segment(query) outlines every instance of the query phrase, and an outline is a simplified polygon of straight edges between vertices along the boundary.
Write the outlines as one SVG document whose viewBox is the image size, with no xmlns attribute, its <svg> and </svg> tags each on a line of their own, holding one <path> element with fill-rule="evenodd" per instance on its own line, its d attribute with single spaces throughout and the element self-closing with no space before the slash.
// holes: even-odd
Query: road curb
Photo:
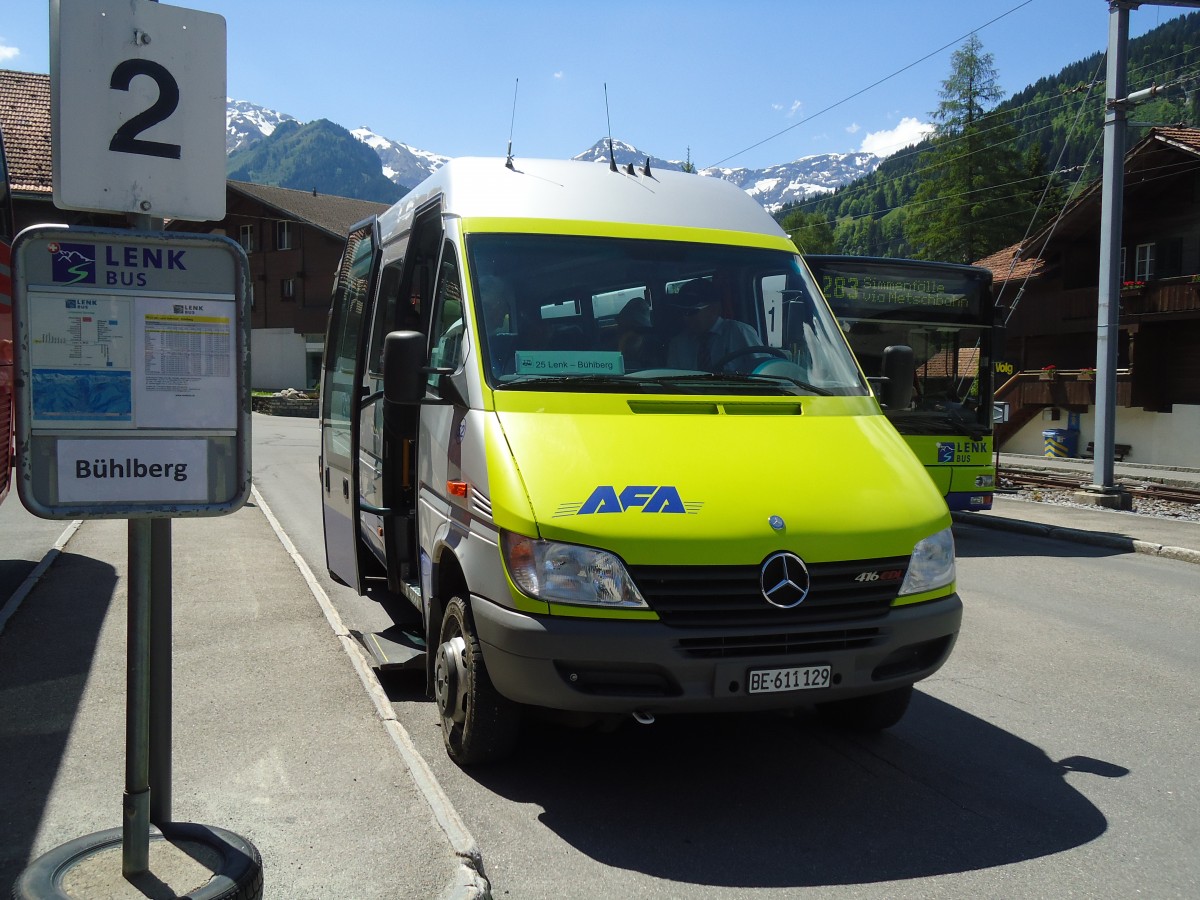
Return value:
<svg viewBox="0 0 1200 900">
<path fill-rule="evenodd" d="M 54 545 L 8 599 L 0 611 L 0 634 L 2 634 L 7 622 L 13 616 L 41 578 L 61 553 L 82 524 L 84 520 L 73 520 L 59 537 Z"/>
<path fill-rule="evenodd" d="M 974 513 L 955 513 L 951 514 L 956 523 L 991 528 L 1040 537 L 1047 537 L 1127 552 L 1133 552 L 1200 565 L 1200 551 L 1139 540 L 1125 536 L 1103 532 L 1097 532 Z"/>
<path fill-rule="evenodd" d="M 403 726 L 396 718 L 393 707 L 359 644 L 349 632 L 328 596 L 256 487 L 251 485 L 252 496 L 285 550 L 300 572 L 351 662 L 388 733 L 404 761 L 414 782 L 429 806 L 460 863 L 454 877 L 441 893 L 439 900 L 491 900 L 490 885 L 484 872 L 482 854 L 477 844 Z"/>
</svg>

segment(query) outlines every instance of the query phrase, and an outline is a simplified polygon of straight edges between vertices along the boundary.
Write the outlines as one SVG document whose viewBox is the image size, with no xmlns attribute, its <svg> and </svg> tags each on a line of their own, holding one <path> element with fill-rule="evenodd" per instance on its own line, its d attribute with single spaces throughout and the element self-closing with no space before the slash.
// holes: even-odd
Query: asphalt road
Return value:
<svg viewBox="0 0 1200 900">
<path fill-rule="evenodd" d="M 1194 565 L 971 526 L 957 526 L 960 592 L 967 604 L 963 632 L 948 665 L 921 687 L 905 721 L 879 738 L 852 737 L 823 727 L 801 712 L 793 716 L 668 719 L 603 735 L 530 724 L 511 764 L 464 772 L 446 758 L 433 706 L 413 675 L 384 678 L 401 722 L 475 837 L 496 898 L 599 898 L 949 897 L 1182 897 L 1199 895 L 1200 788 L 1200 662 Z M 255 416 L 255 483 L 314 571 L 326 582 L 317 485 L 315 422 Z M 329 583 L 335 605 L 351 627 L 387 625 L 381 608 Z"/>
<path fill-rule="evenodd" d="M 70 525 L 69 521 L 40 519 L 23 508 L 15 483 L 0 507 L 0 609 L 4 606 L 5 601 L 15 592 Z"/>
</svg>

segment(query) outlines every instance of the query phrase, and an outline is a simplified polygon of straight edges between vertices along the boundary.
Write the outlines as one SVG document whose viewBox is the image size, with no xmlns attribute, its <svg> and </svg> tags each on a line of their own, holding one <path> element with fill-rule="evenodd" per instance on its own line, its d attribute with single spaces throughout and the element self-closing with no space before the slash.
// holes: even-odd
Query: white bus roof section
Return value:
<svg viewBox="0 0 1200 900">
<path fill-rule="evenodd" d="M 383 243 L 410 227 L 413 214 L 441 195 L 443 215 L 464 218 L 509 218 L 609 222 L 724 230 L 787 238 L 785 232 L 757 202 L 735 185 L 717 178 L 673 171 L 630 174 L 623 168 L 614 173 L 608 165 L 580 161 L 517 159 L 510 170 L 503 158 L 457 158 L 449 161 L 379 217 Z"/>
</svg>

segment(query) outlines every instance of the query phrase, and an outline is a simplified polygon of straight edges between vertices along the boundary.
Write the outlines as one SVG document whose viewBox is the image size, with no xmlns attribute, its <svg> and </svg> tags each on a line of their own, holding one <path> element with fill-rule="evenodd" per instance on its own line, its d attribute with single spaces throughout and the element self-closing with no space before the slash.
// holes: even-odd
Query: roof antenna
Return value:
<svg viewBox="0 0 1200 900">
<path fill-rule="evenodd" d="M 511 170 L 515 170 L 512 152 L 512 140 L 515 123 L 515 113 L 517 101 L 517 93 L 519 86 L 519 78 L 517 78 L 514 87 L 514 96 L 512 112 L 512 118 L 510 122 L 510 133 L 508 141 L 506 167 Z"/>
<path fill-rule="evenodd" d="M 609 112 L 609 108 L 607 90 L 607 84 L 604 82 L 604 90 L 606 109 L 606 117 L 608 125 L 608 146 L 610 161 L 610 171 L 617 172 L 618 170 L 616 163 L 611 134 L 611 117 Z"/>
</svg>

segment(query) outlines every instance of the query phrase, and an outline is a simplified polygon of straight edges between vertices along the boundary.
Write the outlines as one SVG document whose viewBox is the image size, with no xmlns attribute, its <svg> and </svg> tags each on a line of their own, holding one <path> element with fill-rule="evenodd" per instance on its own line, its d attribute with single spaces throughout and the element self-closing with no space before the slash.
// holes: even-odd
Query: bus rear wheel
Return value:
<svg viewBox="0 0 1200 900">
<path fill-rule="evenodd" d="M 816 705 L 816 710 L 819 716 L 830 724 L 850 730 L 864 732 L 878 732 L 896 725 L 903 717 L 909 706 L 913 692 L 913 685 L 908 685 L 879 693 Z"/>
<path fill-rule="evenodd" d="M 460 597 L 452 597 L 447 605 L 443 619 L 434 664 L 434 691 L 436 704 L 442 721 L 443 737 L 448 754 L 458 765 L 467 766 L 499 760 L 511 754 L 519 733 L 520 707 L 498 693 L 488 675 L 469 607 Z"/>
</svg>

